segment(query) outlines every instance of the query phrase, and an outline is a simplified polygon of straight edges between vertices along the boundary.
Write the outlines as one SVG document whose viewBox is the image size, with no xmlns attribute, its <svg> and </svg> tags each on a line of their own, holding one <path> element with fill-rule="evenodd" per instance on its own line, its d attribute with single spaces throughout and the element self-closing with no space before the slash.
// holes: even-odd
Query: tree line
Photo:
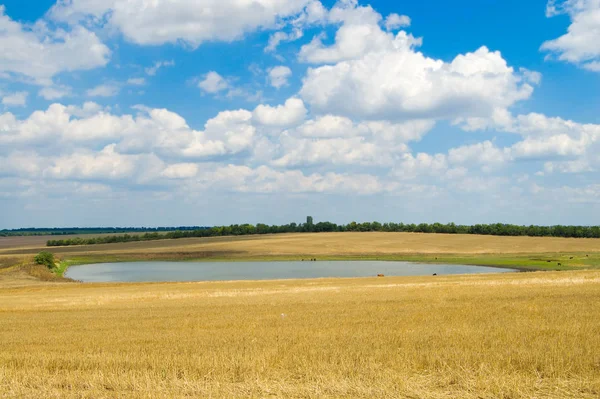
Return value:
<svg viewBox="0 0 600 399">
<path fill-rule="evenodd" d="M 57 236 L 64 235 L 81 235 L 104 234 L 133 233 L 156 232 L 183 231 L 200 230 L 208 227 L 192 226 L 181 226 L 179 227 L 107 227 L 71 228 L 31 228 L 9 229 L 4 229 L 0 230 L 0 237 L 19 236 L 30 236 L 53 235 Z"/>
<path fill-rule="evenodd" d="M 243 235 L 315 232 L 404 232 L 450 234 L 465 234 L 509 236 L 555 237 L 576 238 L 600 238 L 600 226 L 565 226 L 561 225 L 551 226 L 526 226 L 507 224 L 491 224 L 459 225 L 452 223 L 446 224 L 436 223 L 430 224 L 424 223 L 416 224 L 367 222 L 361 223 L 354 222 L 344 225 L 327 222 L 312 223 L 312 218 L 308 218 L 306 223 L 299 224 L 293 223 L 284 225 L 248 224 L 221 226 L 191 230 L 179 230 L 163 233 L 155 232 L 133 235 L 128 234 L 85 238 L 80 237 L 47 241 L 47 246 L 89 245 L 111 243 L 145 241 L 199 237 L 238 236 Z"/>
</svg>

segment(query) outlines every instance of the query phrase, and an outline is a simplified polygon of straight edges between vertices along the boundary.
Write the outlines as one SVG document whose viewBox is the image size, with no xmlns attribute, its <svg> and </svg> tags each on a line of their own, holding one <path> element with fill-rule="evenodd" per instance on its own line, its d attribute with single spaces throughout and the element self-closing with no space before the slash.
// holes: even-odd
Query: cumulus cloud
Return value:
<svg viewBox="0 0 600 399">
<path fill-rule="evenodd" d="M 294 167 L 312 165 L 356 165 L 380 167 L 391 167 L 400 160 L 409 150 L 407 143 L 420 140 L 434 125 L 434 121 L 414 121 L 396 124 L 385 121 L 375 121 L 355 123 L 348 118 L 331 115 L 325 115 L 317 119 L 309 120 L 295 128 L 286 130 L 279 136 L 278 145 L 278 155 L 271 164 L 282 167 Z"/>
<path fill-rule="evenodd" d="M 260 105 L 253 111 L 253 120 L 259 124 L 268 126 L 283 127 L 288 127 L 299 124 L 305 119 L 307 111 L 302 100 L 297 98 L 290 98 L 285 103 L 285 104 L 274 107 L 267 105 Z"/>
<path fill-rule="evenodd" d="M 168 61 L 157 61 L 150 67 L 145 68 L 145 71 L 147 75 L 151 76 L 155 76 L 160 69 L 164 67 L 171 67 L 175 65 L 175 62 L 172 60 Z"/>
<path fill-rule="evenodd" d="M 330 165 L 368 165 L 383 166 L 393 164 L 393 159 L 388 151 L 383 151 L 374 143 L 365 141 L 362 137 L 321 139 L 317 140 L 299 139 L 285 134 L 281 139 L 281 144 L 285 154 L 280 158 L 273 161 L 273 165 L 284 167 L 296 166 L 319 165 L 327 164 Z"/>
<path fill-rule="evenodd" d="M 395 166 L 392 171 L 392 175 L 402 180 L 407 180 L 425 177 L 442 177 L 448 173 L 449 168 L 446 155 L 440 154 L 435 154 L 419 153 L 415 155 L 407 153 L 402 156 L 400 160 Z"/>
<path fill-rule="evenodd" d="M 571 19 L 571 24 L 568 28 L 567 33 L 555 39 L 544 42 L 541 47 L 542 51 L 549 52 L 551 56 L 556 56 L 559 60 L 577 64 L 588 70 L 600 72 L 600 42 L 597 37 L 600 37 L 600 0 L 549 0 L 547 7 L 547 16 L 552 16 L 562 14 L 568 14 Z"/>
<path fill-rule="evenodd" d="M 229 163 L 236 158 L 229 156 L 227 162 L 217 162 L 214 156 L 241 154 L 251 148 L 257 135 L 265 135 L 262 125 L 254 126 L 253 113 L 245 110 L 225 111 L 206 122 L 203 131 L 195 131 L 178 115 L 167 110 L 138 107 L 139 115 L 113 115 L 95 103 L 87 103 L 80 107 L 68 107 L 54 103 L 48 110 L 35 112 L 26 120 L 19 120 L 12 114 L 0 114 L 0 124 L 6 128 L 0 133 L 0 148 L 8 153 L 0 153 L 0 166 L 12 165 L 1 170 L 6 176 L 23 176 L 32 179 L 71 181 L 99 185 L 126 182 L 137 185 L 152 184 L 166 184 L 170 181 L 186 180 L 186 187 L 200 187 L 242 192 L 297 192 L 370 194 L 391 191 L 396 187 L 392 182 L 383 182 L 378 177 L 362 173 L 357 174 L 326 172 L 308 174 L 299 170 L 278 170 L 266 165 L 247 166 Z M 285 115 L 295 108 L 301 108 L 301 100 L 291 99 L 281 108 L 274 107 L 268 111 Z M 359 152 L 349 143 L 346 156 L 349 162 L 360 162 L 352 155 Z M 329 148 L 342 160 L 342 152 L 333 140 Z M 267 123 L 280 123 L 277 118 L 270 114 Z M 373 161 L 380 156 L 374 148 L 371 153 Z M 191 162 L 173 161 L 187 158 L 196 160 Z M 249 160 L 248 155 L 239 160 Z M 285 166 L 295 163 L 290 161 Z"/>
<path fill-rule="evenodd" d="M 394 49 L 394 34 L 382 31 L 380 24 L 383 17 L 370 6 L 357 6 L 356 2 L 350 1 L 343 1 L 336 4 L 331 10 L 327 20 L 330 24 L 337 25 L 342 24 L 336 33 L 334 45 L 328 46 L 322 43 L 326 34 L 320 34 L 314 37 L 310 43 L 303 46 L 298 55 L 300 61 L 317 64 L 328 63 L 336 63 L 341 61 L 360 58 L 368 52 Z M 417 39 L 405 35 L 406 39 L 417 45 L 421 43 L 421 39 Z M 393 22 L 397 18 L 391 17 Z"/>
<path fill-rule="evenodd" d="M 288 79 L 292 76 L 292 72 L 290 68 L 286 66 L 279 66 L 271 68 L 268 72 L 269 82 L 273 87 L 278 89 L 284 86 L 288 86 Z"/>
<path fill-rule="evenodd" d="M 203 79 L 198 83 L 198 87 L 203 91 L 207 93 L 214 94 L 221 92 L 230 88 L 229 82 L 218 73 L 214 71 L 211 71 L 205 74 Z"/>
<path fill-rule="evenodd" d="M 107 46 L 102 43 L 95 33 L 89 31 L 81 26 L 75 26 L 69 31 L 60 29 L 51 30 L 43 23 L 38 23 L 32 26 L 26 26 L 13 20 L 5 14 L 5 5 L 0 5 L 0 57 L 0 73 L 29 78 L 33 83 L 43 85 L 51 85 L 53 77 L 62 72 L 69 72 L 81 70 L 88 70 L 104 66 L 108 63 L 111 53 Z"/>
<path fill-rule="evenodd" d="M 468 145 L 450 149 L 448 155 L 449 162 L 456 164 L 481 164 L 485 165 L 498 164 L 502 164 L 511 159 L 510 149 L 499 149 L 490 141 L 485 141 L 485 142 Z"/>
<path fill-rule="evenodd" d="M 306 62 L 331 64 L 309 69 L 300 92 L 301 97 L 317 112 L 371 119 L 451 119 L 461 117 L 489 116 L 496 108 L 505 109 L 531 96 L 534 85 L 540 81 L 540 74 L 523 69 L 517 71 L 510 67 L 499 52 L 482 47 L 473 52 L 458 55 L 450 62 L 430 58 L 415 49 L 423 42 L 404 31 L 395 34 L 381 30 L 380 24 L 382 17 L 370 7 L 359 7 L 353 2 L 339 4 L 330 11 L 330 21 L 342 23 L 332 45 L 325 45 L 319 35 L 312 42 L 302 47 L 299 54 L 299 59 Z"/>
<path fill-rule="evenodd" d="M 71 95 L 71 88 L 66 86 L 60 86 L 56 85 L 56 86 L 43 87 L 37 94 L 47 100 L 55 100 L 63 98 Z"/>
<path fill-rule="evenodd" d="M 509 66 L 499 52 L 493 52 L 484 47 L 472 53 L 457 56 L 452 62 L 448 63 L 426 57 L 413 49 L 414 42 L 401 31 L 394 40 L 397 46 L 394 50 L 371 52 L 356 60 L 341 62 L 335 65 L 309 69 L 300 93 L 303 99 L 319 112 L 380 119 L 433 118 L 456 118 L 462 116 L 487 116 L 497 108 L 507 108 L 519 101 L 529 98 L 534 88 Z"/>
<path fill-rule="evenodd" d="M 254 168 L 238 165 L 229 165 L 203 172 L 198 180 L 198 188 L 203 189 L 207 187 L 216 187 L 232 191 L 251 193 L 332 193 L 342 194 L 347 193 L 362 195 L 367 195 L 392 191 L 397 188 L 395 184 L 387 184 L 383 182 L 376 176 L 365 174 L 343 174 L 331 172 L 306 174 L 300 170 L 286 171 L 279 171 L 267 166 L 261 166 Z"/>
<path fill-rule="evenodd" d="M 139 107 L 140 113 L 136 116 L 127 114 L 123 115 L 114 115 L 94 103 L 87 103 L 81 107 L 69 107 L 59 104 L 53 104 L 45 111 L 36 111 L 24 120 L 19 120 L 11 113 L 0 114 L 0 147 L 5 151 L 36 148 L 52 153 L 62 149 L 89 148 L 114 144 L 114 151 L 130 154 L 155 153 L 173 157 L 187 157 L 209 156 L 239 152 L 248 147 L 253 134 L 250 122 L 252 115 L 249 111 L 237 112 L 223 112 L 207 122 L 204 131 L 196 131 L 190 128 L 182 117 L 177 114 L 164 109 L 147 109 Z"/>
<path fill-rule="evenodd" d="M 120 93 L 120 88 L 114 84 L 102 84 L 86 91 L 86 95 L 90 97 L 111 97 L 115 96 Z"/>
<path fill-rule="evenodd" d="M 408 27 L 411 25 L 411 21 L 410 17 L 394 13 L 387 16 L 385 20 L 385 26 L 388 31 L 396 30 L 403 27 Z"/>
<path fill-rule="evenodd" d="M 298 40 L 304 36 L 304 29 L 316 25 L 324 24 L 326 21 L 328 16 L 328 12 L 319 0 L 311 0 L 305 7 L 303 12 L 288 22 L 291 27 L 290 32 L 280 31 L 276 32 L 270 35 L 267 45 L 264 50 L 267 53 L 276 51 L 279 45 L 284 42 L 290 42 Z"/>
<path fill-rule="evenodd" d="M 511 160 L 528 159 L 547 161 L 546 165 L 552 165 L 551 169 L 546 166 L 546 173 L 554 171 L 575 173 L 574 171 L 592 170 L 600 166 L 600 160 L 596 155 L 600 150 L 600 125 L 594 124 L 583 124 L 557 117 L 549 117 L 543 114 L 535 113 L 514 116 L 509 113 L 501 112 L 494 115 L 488 119 L 462 120 L 462 127 L 466 130 L 491 129 L 520 135 L 522 139 L 509 147 L 492 150 L 491 143 L 487 144 L 488 148 L 480 148 L 477 152 L 497 155 L 497 159 Z"/>
<path fill-rule="evenodd" d="M 57 158 L 52 163 L 44 172 L 45 176 L 54 178 L 65 179 L 106 179 L 110 180 L 121 179 L 132 176 L 135 170 L 136 164 L 133 156 L 123 155 L 116 152 L 114 143 L 106 147 L 97 153 L 90 151 L 79 151 L 75 153 Z"/>
<path fill-rule="evenodd" d="M 279 45 L 284 42 L 289 42 L 297 40 L 303 37 L 304 34 L 302 30 L 298 29 L 288 33 L 281 31 L 276 32 L 270 35 L 267 46 L 265 47 L 264 51 L 268 53 L 268 52 L 272 52 L 276 51 Z"/>
<path fill-rule="evenodd" d="M 189 163 L 181 163 L 177 164 L 174 164 L 167 167 L 162 171 L 161 175 L 170 179 L 188 179 L 193 177 L 197 174 L 199 169 L 197 164 Z"/>
<path fill-rule="evenodd" d="M 210 0 L 182 0 L 175 2 L 167 0 L 131 0 L 127 1 L 111 0 L 61 0 L 49 12 L 50 17 L 58 21 L 77 22 L 82 20 L 120 31 L 126 39 L 134 43 L 144 45 L 156 45 L 182 42 L 194 48 L 207 41 L 223 41 L 228 42 L 242 38 L 245 34 L 258 30 L 276 28 L 283 19 L 301 16 L 307 6 L 315 2 L 311 0 L 260 0 L 248 1 L 224 0 L 217 2 Z"/>
<path fill-rule="evenodd" d="M 29 93 L 24 91 L 20 92 L 17 92 L 9 94 L 3 96 L 1 103 L 6 107 L 25 107 Z"/>
</svg>

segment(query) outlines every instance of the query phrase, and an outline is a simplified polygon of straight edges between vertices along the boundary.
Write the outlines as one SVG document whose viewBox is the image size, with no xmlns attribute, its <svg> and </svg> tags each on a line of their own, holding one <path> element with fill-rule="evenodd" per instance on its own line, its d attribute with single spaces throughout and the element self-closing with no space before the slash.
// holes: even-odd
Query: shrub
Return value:
<svg viewBox="0 0 600 399">
<path fill-rule="evenodd" d="M 36 264 L 43 265 L 47 266 L 49 269 L 53 269 L 55 265 L 55 259 L 53 254 L 49 252 L 44 251 L 35 256 L 34 260 L 35 260 Z"/>
</svg>

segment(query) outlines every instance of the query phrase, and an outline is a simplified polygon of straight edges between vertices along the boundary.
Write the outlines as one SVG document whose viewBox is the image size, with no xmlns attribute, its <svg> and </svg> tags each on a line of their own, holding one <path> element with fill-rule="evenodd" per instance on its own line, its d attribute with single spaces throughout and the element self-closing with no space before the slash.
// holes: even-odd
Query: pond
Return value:
<svg viewBox="0 0 600 399">
<path fill-rule="evenodd" d="M 142 262 L 108 263 L 75 266 L 68 269 L 66 277 L 85 282 L 176 282 L 199 281 L 248 280 L 294 279 L 337 277 L 372 277 L 381 274 L 388 276 L 410 276 L 468 274 L 495 273 L 510 272 L 515 270 L 476 266 L 435 264 L 424 264 L 405 262 L 389 261 L 278 261 L 276 262 Z"/>
</svg>

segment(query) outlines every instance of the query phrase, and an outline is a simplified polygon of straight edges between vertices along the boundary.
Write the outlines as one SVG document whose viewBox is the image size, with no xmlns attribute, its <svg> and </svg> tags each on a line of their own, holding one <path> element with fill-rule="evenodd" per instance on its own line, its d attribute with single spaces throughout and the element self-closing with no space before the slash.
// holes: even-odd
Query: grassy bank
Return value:
<svg viewBox="0 0 600 399">
<path fill-rule="evenodd" d="M 497 237 L 491 236 L 394 233 L 309 233 L 232 237 L 198 238 L 144 242 L 118 243 L 76 247 L 54 247 L 50 249 L 62 262 L 57 274 L 61 276 L 69 266 L 93 263 L 154 260 L 183 261 L 194 260 L 217 261 L 258 261 L 316 259 L 321 260 L 391 260 L 418 262 L 491 266 L 523 270 L 576 270 L 600 267 L 600 240 L 594 239 L 541 238 L 525 237 Z M 23 247 L 0 247 L 0 268 L 2 259 L 21 259 L 30 257 L 43 250 L 49 250 L 32 238 L 29 246 L 24 240 L 18 243 Z"/>
<path fill-rule="evenodd" d="M 0 290 L 0 391 L 6 397 L 121 397 L 140 398 L 159 397 L 418 398 L 596 398 L 600 393 L 600 336 L 596 333 L 600 328 L 600 271 L 572 271 L 559 273 L 513 273 L 497 275 L 259 282 L 154 284 L 68 284 Z"/>
<path fill-rule="evenodd" d="M 453 264 L 507 268 L 526 271 L 545 270 L 550 271 L 591 269 L 600 268 L 600 254 L 566 254 L 546 253 L 544 254 L 487 254 L 475 255 L 453 254 L 408 254 L 386 255 L 325 255 L 316 259 L 320 261 L 355 261 L 364 260 L 387 261 L 401 261 L 432 264 Z M 175 254 L 170 253 L 154 254 L 150 257 L 146 254 L 127 253 L 129 254 L 108 254 L 104 255 L 92 254 L 69 257 L 61 263 L 61 276 L 70 266 L 99 263 L 111 263 L 154 260 L 173 261 L 209 261 L 213 262 L 262 261 L 298 261 L 304 259 L 311 259 L 313 255 L 239 255 L 227 256 L 219 255 L 196 258 L 194 254 L 179 253 Z"/>
</svg>

